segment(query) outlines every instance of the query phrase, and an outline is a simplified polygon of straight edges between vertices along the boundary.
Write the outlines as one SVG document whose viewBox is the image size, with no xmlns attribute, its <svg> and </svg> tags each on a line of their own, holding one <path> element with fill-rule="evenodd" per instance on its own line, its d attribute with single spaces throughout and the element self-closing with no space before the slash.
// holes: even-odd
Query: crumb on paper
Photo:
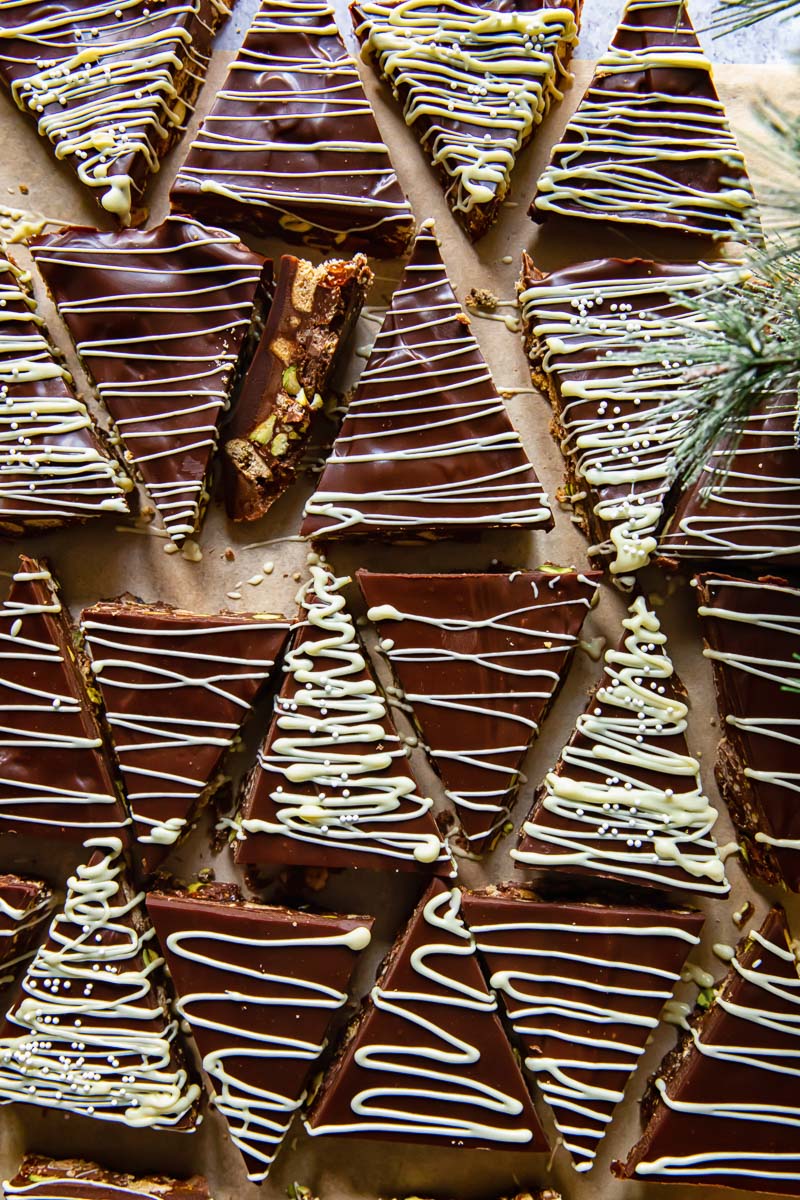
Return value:
<svg viewBox="0 0 800 1200">
<path fill-rule="evenodd" d="M 261 573 L 256 573 L 247 579 L 246 581 L 248 585 L 254 587 L 258 586 L 262 583 L 264 579 L 264 575 Z"/>
<path fill-rule="evenodd" d="M 19 183 L 18 187 L 19 191 L 22 195 L 29 195 L 29 186 L 25 183 Z"/>
<path fill-rule="evenodd" d="M 501 262 L 505 264 L 510 264 L 514 261 L 512 255 L 509 254 L 502 257 Z"/>
<path fill-rule="evenodd" d="M 184 560 L 195 563 L 200 562 L 203 558 L 203 553 L 199 544 L 194 539 L 188 538 L 183 542 L 181 549 L 181 553 Z"/>
<path fill-rule="evenodd" d="M 297 582 L 300 582 L 302 579 L 302 573 L 298 571 L 294 571 L 292 575 L 292 579 Z"/>
<path fill-rule="evenodd" d="M 273 573 L 274 569 L 274 561 L 266 561 L 262 567 L 262 571 L 264 575 L 269 575 Z"/>
<path fill-rule="evenodd" d="M 223 557 L 225 560 L 230 562 L 235 561 L 236 556 L 234 551 L 231 546 L 227 546 L 223 553 Z"/>
<path fill-rule="evenodd" d="M 241 600 L 242 597 L 239 591 L 234 590 L 226 593 L 227 598 L 234 600 Z"/>
<path fill-rule="evenodd" d="M 171 555 L 175 554 L 179 552 L 179 548 L 174 542 L 168 541 L 164 543 L 163 549 L 165 554 Z"/>
<path fill-rule="evenodd" d="M 487 288 L 471 288 L 465 300 L 466 307 L 472 310 L 479 309 L 492 312 L 496 310 L 499 304 L 499 300 L 497 296 Z"/>
</svg>

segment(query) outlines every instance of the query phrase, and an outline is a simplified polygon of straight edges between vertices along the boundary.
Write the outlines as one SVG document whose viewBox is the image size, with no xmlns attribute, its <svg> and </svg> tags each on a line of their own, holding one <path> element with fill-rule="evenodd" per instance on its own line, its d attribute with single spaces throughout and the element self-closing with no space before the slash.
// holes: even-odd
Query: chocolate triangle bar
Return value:
<svg viewBox="0 0 800 1200">
<path fill-rule="evenodd" d="M 144 872 L 153 872 L 224 780 L 225 759 L 262 686 L 272 673 L 286 637 L 288 623 L 271 617 L 248 614 L 202 616 L 156 604 L 113 602 L 94 605 L 82 613 L 82 629 L 91 657 L 92 671 L 104 701 L 106 716 L 133 818 L 137 852 Z"/>
<path fill-rule="evenodd" d="M 324 0 L 296 0 L 290 7 L 279 0 L 263 0 L 221 91 L 203 122 L 171 190 L 172 206 L 214 223 L 309 244 L 393 257 L 401 255 L 413 236 L 414 220 L 367 100 L 353 60 L 338 33 L 333 8 Z"/>
<path fill-rule="evenodd" d="M 101 733 L 76 654 L 74 635 L 68 613 L 62 606 L 55 581 L 44 563 L 22 555 L 7 596 L 0 609 L 0 708 L 3 714 L 3 747 L 0 759 L 0 834 L 65 837 L 80 843 L 91 835 L 120 829 L 129 821 L 103 753 Z"/>
<path fill-rule="evenodd" d="M 496 1002 L 485 984 L 472 939 L 460 916 L 460 892 L 435 879 L 391 951 L 381 975 L 324 1078 L 305 1125 L 311 1136 L 352 1134 L 356 1137 L 472 1148 L 539 1151 L 548 1148 L 518 1064 L 496 1012 Z"/>
<path fill-rule="evenodd" d="M 709 451 L 701 474 L 683 495 L 659 543 L 660 554 L 680 559 L 737 562 L 798 567 L 800 563 L 800 449 L 796 441 L 797 393 L 778 395 L 746 418 L 739 427 L 732 443 L 722 442 Z"/>
<path fill-rule="evenodd" d="M 368 617 L 378 625 L 384 649 L 435 767 L 455 808 L 464 836 L 473 852 L 482 854 L 500 833 L 519 785 L 521 764 L 564 678 L 584 620 L 592 604 L 599 575 L 560 571 L 501 574 L 441 575 L 390 575 L 359 571 L 356 576 L 369 606 Z"/>
<path fill-rule="evenodd" d="M 711 66 L 698 43 L 685 3 L 660 4 L 647 0 L 630 0 L 607 53 L 599 60 L 593 80 L 559 142 L 554 146 L 550 164 L 542 175 L 529 214 L 539 223 L 552 214 L 652 227 L 717 239 L 736 237 L 740 240 L 756 232 L 755 201 L 745 167 L 712 79 Z"/>
<path fill-rule="evenodd" d="M 282 255 L 275 295 L 263 333 L 241 387 L 236 406 L 224 430 L 223 464 L 228 515 L 234 520 L 254 520 L 263 516 L 294 480 L 309 446 L 315 413 L 323 408 L 329 380 L 344 344 L 356 322 L 373 276 L 363 254 L 348 261 L 330 260 L 316 267 L 306 260 Z"/>
<path fill-rule="evenodd" d="M 79 1200 L 81 1195 L 96 1200 L 211 1200 L 206 1180 L 198 1175 L 184 1181 L 174 1180 L 161 1175 L 138 1178 L 130 1174 L 111 1171 L 92 1163 L 77 1159 L 53 1160 L 37 1154 L 26 1154 L 14 1179 L 3 1183 L 4 1195 L 10 1200 Z"/>
<path fill-rule="evenodd" d="M 424 224 L 360 380 L 316 492 L 307 502 L 301 534 L 312 538 L 425 536 L 458 537 L 469 531 L 501 527 L 552 528 L 553 520 L 546 498 L 493 383 L 487 365 L 447 277 L 431 223 Z"/>
<path fill-rule="evenodd" d="M 431 811 L 432 800 L 420 796 L 387 706 L 377 686 L 341 592 L 349 581 L 315 565 L 302 596 L 291 649 L 285 663 L 285 678 L 257 764 L 245 786 L 238 826 L 237 862 L 316 865 L 323 867 L 450 871 L 450 857 Z"/>
<path fill-rule="evenodd" d="M 674 670 L 657 616 L 639 595 L 622 623 L 626 631 L 618 647 L 605 652 L 605 671 L 558 762 L 538 790 L 517 850 L 510 851 L 519 866 L 533 868 L 542 875 L 572 874 L 714 895 L 726 895 L 729 887 L 712 832 L 718 814 L 703 792 L 698 761 L 689 754 L 686 738 L 687 714 L 686 693 Z"/>
<path fill-rule="evenodd" d="M 12 982 L 21 963 L 33 954 L 36 944 L 53 907 L 54 899 L 50 888 L 42 881 L 11 874 L 0 874 L 0 990 Z"/>
<path fill-rule="evenodd" d="M 716 779 L 744 847 L 743 860 L 746 870 L 769 883 L 800 891 L 800 806 L 797 799 L 800 776 L 800 591 L 779 579 L 751 580 L 708 574 L 698 577 L 699 610 L 706 647 L 704 655 L 712 661 L 723 736 L 716 761 Z"/>
<path fill-rule="evenodd" d="M 797 1134 L 800 1123 L 800 980 L 798 976 L 797 943 L 793 940 L 782 908 L 772 908 L 760 930 L 751 932 L 741 943 L 711 1006 L 697 1012 L 678 1047 L 664 1059 L 642 1103 L 644 1133 L 625 1163 L 613 1163 L 615 1174 L 631 1179 L 735 1188 L 791 1196 L 800 1196 L 800 1145 Z"/>
<path fill-rule="evenodd" d="M 739 274 L 738 269 L 702 264 L 659 264 L 639 259 L 600 259 L 543 275 L 523 253 L 521 305 L 526 348 L 530 360 L 532 380 L 550 400 L 554 413 L 553 431 L 566 460 L 566 495 L 591 543 L 590 556 L 610 559 L 610 573 L 623 576 L 647 564 L 656 546 L 674 473 L 674 455 L 696 418 L 691 384 L 682 365 L 656 360 L 659 345 L 670 332 L 664 324 L 688 312 L 681 297 L 700 294 Z M 685 410 L 682 414 L 675 406 L 685 396 Z"/>
<path fill-rule="evenodd" d="M 151 893 L 147 902 L 178 993 L 177 1010 L 191 1029 L 215 1094 L 215 1104 L 228 1123 L 232 1140 L 245 1160 L 250 1180 L 263 1183 L 293 1116 L 304 1099 L 307 1079 L 323 1049 L 331 1021 L 347 1000 L 347 987 L 359 952 L 369 944 L 372 918 L 317 915 L 284 908 L 271 908 L 242 900 L 230 885 L 207 885 L 183 894 Z"/>
<path fill-rule="evenodd" d="M 704 917 L 696 911 L 607 906 L 596 903 L 544 903 L 524 889 L 509 886 L 463 895 L 463 913 L 523 1051 L 525 1067 L 535 1076 L 542 1095 L 553 1110 L 557 1127 L 578 1173 L 591 1170 L 597 1150 L 663 1009 L 680 977 L 681 968 L 692 947 L 697 946 Z"/>
<path fill-rule="evenodd" d="M 126 514 L 128 510 L 125 494 L 132 486 L 101 442 L 84 403 L 76 395 L 70 375 L 57 359 L 27 281 L 26 273 L 0 251 L 0 474 L 0 532 L 10 536 L 79 523 L 111 513 Z"/>
<path fill-rule="evenodd" d="M 39 134 L 50 142 L 56 159 L 67 161 L 83 184 L 92 189 L 101 207 L 125 224 L 141 221 L 147 213 L 141 201 L 148 180 L 172 144 L 180 137 L 206 72 L 214 31 L 230 10 L 225 0 L 198 0 L 190 5 L 163 0 L 97 0 L 90 5 L 74 0 L 54 6 L 44 0 L 20 0 L 4 7 L 0 59 L 0 78 L 19 108 L 35 121 Z"/>
<path fill-rule="evenodd" d="M 0 1103 L 24 1103 L 144 1129 L 189 1131 L 195 1126 L 199 1086 L 190 1082 L 174 1040 L 178 1022 L 166 1019 L 166 1001 L 160 973 L 163 962 L 152 945 L 154 934 L 146 921 L 142 905 L 144 894 L 134 894 L 128 883 L 119 838 L 88 839 L 89 860 L 69 879 L 64 910 L 53 919 L 46 943 L 38 951 L 24 977 L 19 994 L 6 1015 L 0 1034 Z"/>
<path fill-rule="evenodd" d="M 206 228 L 188 219 L 173 217 L 151 230 L 112 233 L 71 226 L 33 240 L 34 258 L 74 340 L 80 356 L 110 414 L 130 462 L 145 485 L 170 537 L 177 543 L 196 529 L 207 501 L 205 480 L 217 439 L 217 424 L 234 388 L 253 319 L 259 317 L 271 271 L 270 265 L 223 230 Z"/>
<path fill-rule="evenodd" d="M 581 0 L 569 0 L 555 9 L 540 0 L 439 0 L 435 5 L 423 0 L 356 0 L 352 7 L 356 32 L 381 77 L 388 82 L 409 126 L 414 129 L 443 186 L 450 207 L 472 240 L 481 237 L 495 220 L 509 188 L 516 157 L 561 94 L 560 88 L 569 76 L 565 69 L 577 40 Z"/>
</svg>

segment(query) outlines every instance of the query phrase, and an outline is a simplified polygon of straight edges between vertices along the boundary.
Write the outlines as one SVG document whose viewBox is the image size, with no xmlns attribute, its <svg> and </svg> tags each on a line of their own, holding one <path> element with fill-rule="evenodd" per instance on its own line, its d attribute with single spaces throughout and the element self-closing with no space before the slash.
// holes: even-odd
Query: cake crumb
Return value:
<svg viewBox="0 0 800 1200">
<path fill-rule="evenodd" d="M 273 573 L 274 569 L 274 562 L 270 561 L 266 561 L 262 567 L 262 571 L 264 575 L 269 575 Z"/>
<path fill-rule="evenodd" d="M 241 600 L 241 593 L 237 591 L 230 591 L 225 594 L 229 599 L 236 600 Z"/>
<path fill-rule="evenodd" d="M 246 580 L 247 584 L 254 587 L 260 585 L 263 581 L 264 577 L 262 573 L 257 573 Z"/>
<path fill-rule="evenodd" d="M 472 310 L 481 309 L 491 312 L 497 310 L 499 303 L 498 297 L 488 289 L 484 288 L 471 288 L 465 300 L 466 307 Z"/>
<path fill-rule="evenodd" d="M 230 562 L 235 561 L 236 556 L 234 551 L 232 547 L 228 546 L 223 553 L 223 557 L 225 560 Z"/>
</svg>

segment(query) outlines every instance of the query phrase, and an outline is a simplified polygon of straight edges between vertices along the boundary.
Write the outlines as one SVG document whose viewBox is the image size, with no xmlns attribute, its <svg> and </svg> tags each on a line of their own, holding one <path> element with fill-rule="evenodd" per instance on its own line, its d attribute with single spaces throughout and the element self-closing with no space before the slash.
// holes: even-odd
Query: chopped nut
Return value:
<svg viewBox="0 0 800 1200">
<path fill-rule="evenodd" d="M 260 424 L 249 434 L 248 439 L 253 442 L 266 445 L 272 438 L 276 417 L 272 413 L 265 421 Z"/>
<path fill-rule="evenodd" d="M 281 380 L 283 389 L 291 396 L 297 396 L 301 390 L 301 386 L 298 377 L 296 367 L 292 365 L 288 367 L 283 371 Z"/>
<path fill-rule="evenodd" d="M 286 453 L 289 445 L 289 441 L 287 435 L 281 432 L 276 435 L 272 441 L 270 448 L 271 453 L 276 457 L 279 457 Z"/>
</svg>

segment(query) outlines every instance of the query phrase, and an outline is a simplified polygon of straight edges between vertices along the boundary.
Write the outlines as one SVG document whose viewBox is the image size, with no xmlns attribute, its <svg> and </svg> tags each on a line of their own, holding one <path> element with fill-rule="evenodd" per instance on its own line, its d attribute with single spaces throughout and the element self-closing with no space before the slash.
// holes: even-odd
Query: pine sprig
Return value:
<svg viewBox="0 0 800 1200">
<path fill-rule="evenodd" d="M 706 29 L 716 39 L 742 30 L 767 20 L 787 15 L 791 18 L 800 14 L 800 0 L 721 0 L 719 10 Z"/>
</svg>

